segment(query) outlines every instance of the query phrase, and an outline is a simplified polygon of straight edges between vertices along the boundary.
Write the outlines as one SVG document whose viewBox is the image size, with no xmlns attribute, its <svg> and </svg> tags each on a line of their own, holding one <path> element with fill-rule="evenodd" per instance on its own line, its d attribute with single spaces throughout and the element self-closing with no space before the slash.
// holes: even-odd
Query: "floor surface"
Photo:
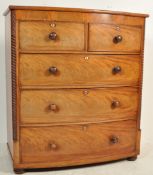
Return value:
<svg viewBox="0 0 153 175">
<path fill-rule="evenodd" d="M 141 145 L 141 153 L 137 160 L 132 162 L 126 160 L 109 163 L 101 165 L 91 166 L 86 167 L 82 168 L 70 169 L 54 171 L 30 172 L 24 174 L 29 175 L 36 175 L 34 174 L 43 175 L 153 175 L 153 143 L 147 142 L 145 144 Z M 10 155 L 9 155 L 6 144 L 0 144 L 0 175 L 13 175 L 14 173 L 12 167 Z"/>
</svg>

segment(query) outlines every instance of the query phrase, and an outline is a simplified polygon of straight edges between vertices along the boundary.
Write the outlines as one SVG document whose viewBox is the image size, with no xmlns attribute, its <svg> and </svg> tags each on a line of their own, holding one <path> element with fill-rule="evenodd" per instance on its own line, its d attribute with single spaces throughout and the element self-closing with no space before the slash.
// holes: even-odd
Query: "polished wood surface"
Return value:
<svg viewBox="0 0 153 175">
<path fill-rule="evenodd" d="M 101 13 L 101 14 L 94 13 L 78 12 L 62 11 L 52 11 L 54 10 L 46 11 L 40 11 L 22 10 L 16 10 L 16 19 L 22 21 L 36 21 L 34 20 L 41 21 L 48 21 L 55 22 L 53 21 L 72 22 L 89 23 L 97 23 L 112 24 L 117 26 L 120 25 L 136 26 L 140 26 L 144 25 L 145 20 L 146 19 L 142 17 L 121 15 L 105 14 Z"/>
<path fill-rule="evenodd" d="M 8 146 L 12 155 L 13 165 L 15 172 L 21 172 L 25 169 L 58 167 L 79 165 L 104 162 L 126 158 L 130 160 L 134 160 L 140 152 L 140 143 L 141 133 L 140 124 L 142 85 L 144 42 L 144 33 L 145 19 L 148 15 L 123 12 L 119 12 L 95 10 L 59 8 L 38 7 L 9 6 L 10 12 L 5 13 L 6 17 L 6 66 L 7 74 L 8 140 Z"/>
<path fill-rule="evenodd" d="M 39 90 L 31 90 L 21 92 L 21 123 L 48 123 L 57 122 L 55 123 L 64 122 L 93 122 L 113 120 L 122 119 L 135 118 L 138 108 L 138 88 L 116 88 L 104 89 L 98 88 L 96 89 L 77 89 L 59 90 L 61 89 L 55 90 L 47 90 L 43 91 Z M 53 111 L 50 105 L 52 105 Z M 118 101 L 119 105 L 117 103 Z"/>
<path fill-rule="evenodd" d="M 89 27 L 89 51 L 120 51 L 125 52 L 123 51 L 134 52 L 140 52 L 141 47 L 141 33 L 142 31 L 140 27 L 136 27 L 122 26 L 117 26 L 105 24 L 90 24 Z M 119 37 L 119 41 L 118 39 Z"/>
<path fill-rule="evenodd" d="M 36 85 L 38 86 L 42 85 L 56 87 L 63 87 L 67 85 L 69 86 L 76 86 L 97 85 L 103 87 L 103 86 L 120 85 L 138 85 L 141 59 L 141 57 L 136 55 L 123 56 L 117 55 L 118 56 L 112 55 L 94 55 L 62 54 L 20 54 L 20 82 L 22 86 L 32 85 Z M 121 66 L 121 71 L 115 74 L 114 75 L 113 69 L 117 66 Z M 50 68 L 56 69 L 56 73 L 50 72 Z"/>
<path fill-rule="evenodd" d="M 107 14 L 122 15 L 133 16 L 131 17 L 135 16 L 142 17 L 147 17 L 150 15 L 146 14 L 134 13 L 128 12 L 114 11 L 93 9 L 89 9 L 75 8 L 69 8 L 59 7 L 55 7 L 39 6 L 20 6 L 10 5 L 6 11 L 7 12 L 3 14 L 6 15 L 7 15 L 8 11 L 11 10 L 22 10 L 37 11 L 60 11 L 64 12 L 66 11 L 71 12 L 75 11 L 73 12 L 85 12 L 98 13 L 103 14 L 101 13 Z"/>
<path fill-rule="evenodd" d="M 80 23 L 60 22 L 33 22 L 29 22 L 22 21 L 24 22 L 20 22 L 19 32 L 20 40 L 20 49 L 27 50 L 84 50 L 84 24 Z M 55 39 L 51 39 L 50 33 L 55 32 L 57 35 Z"/>
<path fill-rule="evenodd" d="M 22 158 L 22 162 L 29 163 L 35 163 L 48 162 L 52 163 L 56 162 L 57 167 L 61 162 L 71 162 L 71 160 L 76 161 L 83 159 L 91 159 L 95 157 L 101 157 L 101 159 L 110 155 L 118 154 L 125 153 L 130 153 L 135 152 L 136 148 L 135 146 L 136 132 L 136 122 L 132 121 L 125 122 L 119 122 L 99 124 L 77 125 L 72 125 L 58 126 L 48 127 L 44 128 L 38 127 L 27 128 L 25 127 L 21 129 L 21 140 Z M 114 142 L 113 140 L 114 136 L 118 141 Z"/>
</svg>

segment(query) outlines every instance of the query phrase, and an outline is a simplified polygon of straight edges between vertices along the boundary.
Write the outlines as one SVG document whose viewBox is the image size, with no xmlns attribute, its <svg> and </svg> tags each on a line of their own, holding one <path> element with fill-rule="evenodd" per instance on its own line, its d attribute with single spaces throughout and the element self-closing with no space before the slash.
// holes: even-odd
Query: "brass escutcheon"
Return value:
<svg viewBox="0 0 153 175">
<path fill-rule="evenodd" d="M 88 127 L 87 125 L 83 125 L 82 128 L 83 131 L 86 131 Z"/>
<path fill-rule="evenodd" d="M 116 30 L 118 30 L 119 32 L 120 28 L 119 26 L 118 26 L 116 26 Z"/>
<path fill-rule="evenodd" d="M 52 27 L 56 27 L 56 24 L 55 23 L 51 23 L 50 26 Z"/>
<path fill-rule="evenodd" d="M 87 56 L 85 56 L 84 59 L 87 60 L 90 58 Z"/>
<path fill-rule="evenodd" d="M 85 95 L 89 94 L 89 91 L 88 90 L 84 90 L 83 93 Z"/>
</svg>

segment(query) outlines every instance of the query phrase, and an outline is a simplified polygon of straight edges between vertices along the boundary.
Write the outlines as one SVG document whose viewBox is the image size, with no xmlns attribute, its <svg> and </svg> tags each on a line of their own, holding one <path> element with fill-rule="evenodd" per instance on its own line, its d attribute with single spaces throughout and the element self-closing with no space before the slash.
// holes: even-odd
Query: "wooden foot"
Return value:
<svg viewBox="0 0 153 175">
<path fill-rule="evenodd" d="M 24 169 L 14 169 L 15 174 L 21 174 L 25 173 Z"/>
<path fill-rule="evenodd" d="M 128 161 L 135 161 L 137 158 L 137 156 L 135 156 L 127 158 Z"/>
</svg>

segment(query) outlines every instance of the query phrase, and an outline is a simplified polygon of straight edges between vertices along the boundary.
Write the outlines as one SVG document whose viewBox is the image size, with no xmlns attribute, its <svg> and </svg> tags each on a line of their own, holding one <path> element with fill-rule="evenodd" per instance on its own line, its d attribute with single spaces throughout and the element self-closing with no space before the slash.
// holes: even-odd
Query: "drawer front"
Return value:
<svg viewBox="0 0 153 175">
<path fill-rule="evenodd" d="M 138 88 L 116 88 L 104 89 L 98 88 L 96 89 L 77 89 L 59 90 L 61 89 L 53 90 L 29 90 L 21 92 L 21 123 L 51 123 L 70 122 L 101 121 L 114 120 L 121 119 L 136 118 L 137 111 L 138 107 Z"/>
<path fill-rule="evenodd" d="M 138 55 L 122 56 L 113 56 L 91 55 L 65 54 L 20 54 L 20 79 L 21 85 L 40 85 L 61 86 L 83 86 L 85 85 L 98 86 L 127 85 L 137 85 L 139 80 L 140 67 L 140 63 L 141 59 Z"/>
<path fill-rule="evenodd" d="M 33 22 L 27 22 L 22 21 L 21 20 L 19 29 L 20 45 L 20 49 L 23 50 L 39 50 L 37 51 L 44 50 L 69 50 L 74 51 L 72 50 L 80 51 L 84 50 L 84 25 L 83 23 L 63 22 L 58 22 L 54 23 L 50 22 Z"/>
<path fill-rule="evenodd" d="M 140 52 L 141 46 L 141 41 L 142 31 L 140 27 L 119 26 L 117 28 L 115 25 L 99 24 L 90 24 L 89 29 L 89 51 L 109 51 L 118 52 L 116 51 L 123 52 Z"/>
<path fill-rule="evenodd" d="M 116 155 L 117 156 L 125 154 L 130 154 L 135 152 L 136 146 L 136 121 L 125 121 L 127 122 L 121 121 L 123 122 L 116 122 L 100 124 L 74 125 L 55 126 L 49 127 L 39 127 L 21 128 L 21 151 L 22 161 L 25 163 L 37 163 L 46 161 L 55 164 L 57 166 L 63 162 L 70 162 L 79 161 L 83 159 L 88 162 L 92 161 L 97 158 L 102 158 Z"/>
</svg>

